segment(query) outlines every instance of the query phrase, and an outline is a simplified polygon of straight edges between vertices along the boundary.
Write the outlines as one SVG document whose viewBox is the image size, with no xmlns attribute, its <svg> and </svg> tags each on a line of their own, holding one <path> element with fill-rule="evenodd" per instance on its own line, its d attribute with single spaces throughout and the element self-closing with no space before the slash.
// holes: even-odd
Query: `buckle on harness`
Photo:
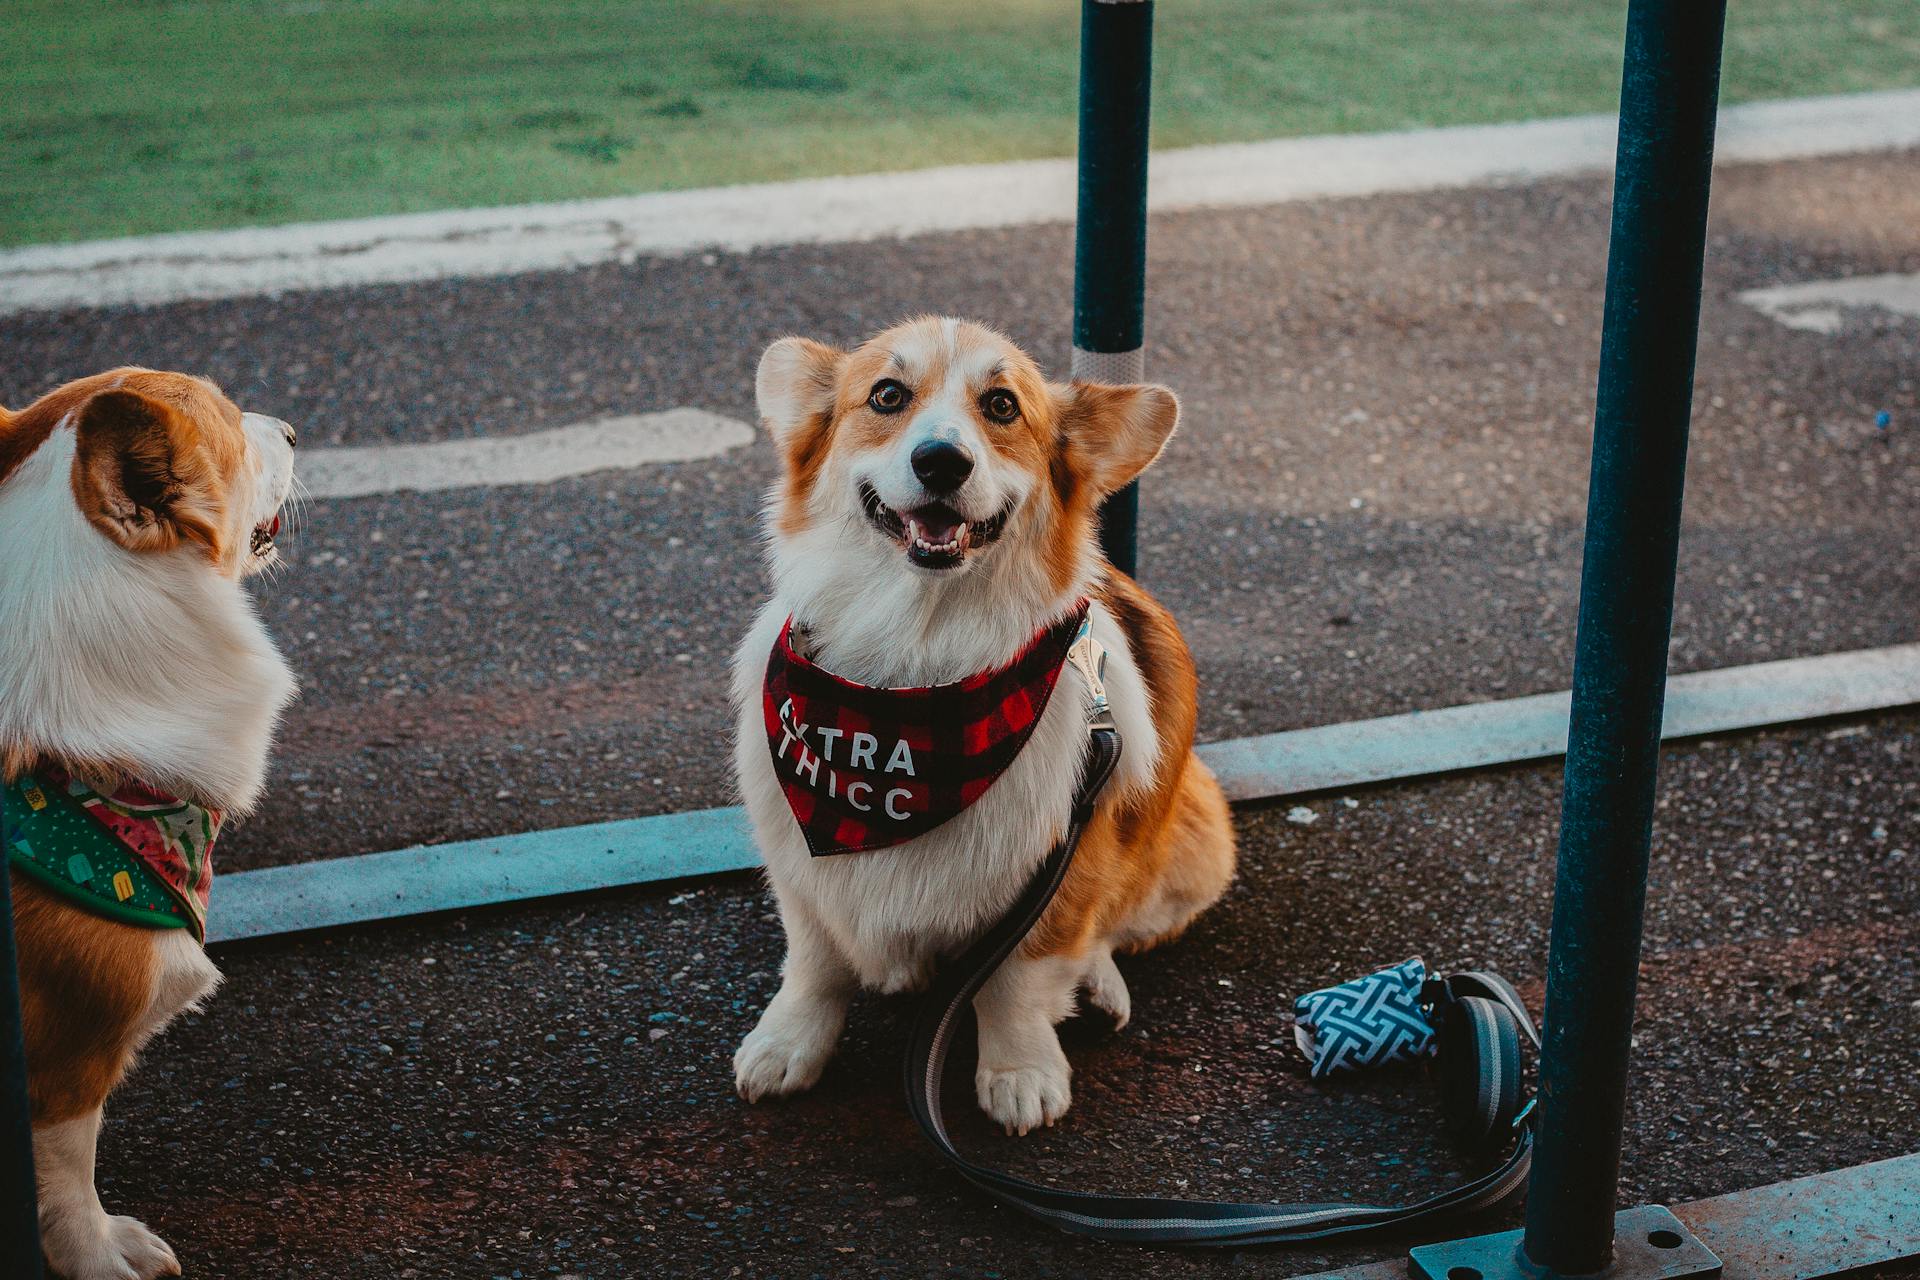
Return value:
<svg viewBox="0 0 1920 1280">
<path fill-rule="evenodd" d="M 1102 679 L 1108 651 L 1092 636 L 1090 615 L 1081 621 L 1080 626 L 1067 652 L 1067 660 L 1081 675 L 1091 693 L 1087 712 L 1089 728 L 1115 730 L 1110 705 Z"/>
</svg>

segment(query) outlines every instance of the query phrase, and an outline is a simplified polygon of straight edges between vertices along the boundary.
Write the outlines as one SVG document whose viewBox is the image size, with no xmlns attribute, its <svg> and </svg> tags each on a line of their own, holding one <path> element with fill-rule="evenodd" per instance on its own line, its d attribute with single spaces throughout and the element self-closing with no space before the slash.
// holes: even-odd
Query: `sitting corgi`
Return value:
<svg viewBox="0 0 1920 1280">
<path fill-rule="evenodd" d="M 1049 383 L 1029 357 L 996 331 L 953 319 L 920 319 L 889 330 L 849 352 L 793 337 L 770 346 L 757 369 L 757 406 L 784 464 L 766 511 L 774 592 L 736 654 L 737 777 L 782 914 L 788 947 L 781 987 L 734 1057 L 737 1090 L 748 1101 L 810 1088 L 833 1053 L 855 990 L 910 991 L 1007 911 L 1065 830 L 1086 747 L 1089 688 L 1059 663 L 1083 621 L 1107 654 L 1104 683 L 1125 748 L 1062 888 L 1032 933 L 977 996 L 979 1106 L 1010 1134 L 1054 1123 L 1070 1106 L 1070 1069 L 1055 1032 L 1082 992 L 1124 1026 L 1130 996 L 1112 957 L 1173 939 L 1228 886 L 1236 858 L 1228 808 L 1217 782 L 1193 753 L 1197 683 L 1190 653 L 1168 611 L 1102 558 L 1097 539 L 1098 505 L 1156 459 L 1177 426 L 1178 403 L 1165 387 Z"/>
<path fill-rule="evenodd" d="M 240 582 L 276 562 L 280 510 L 291 488 L 294 431 L 278 419 L 242 412 L 209 381 L 174 373 L 125 368 L 64 385 L 17 414 L 0 409 L 0 771 L 13 896 L 44 1254 L 54 1271 L 73 1280 L 141 1280 L 180 1273 L 171 1248 L 134 1218 L 108 1216 L 94 1189 L 95 1148 L 105 1100 L 149 1038 L 212 992 L 219 975 L 202 948 L 212 846 L 223 822 L 251 810 L 261 793 L 272 732 L 296 685 Z"/>
</svg>

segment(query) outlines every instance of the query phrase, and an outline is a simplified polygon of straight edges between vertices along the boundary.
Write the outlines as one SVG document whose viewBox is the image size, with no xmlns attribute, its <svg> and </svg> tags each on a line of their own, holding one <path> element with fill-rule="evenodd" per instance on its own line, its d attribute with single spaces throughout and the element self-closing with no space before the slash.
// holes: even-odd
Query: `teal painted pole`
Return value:
<svg viewBox="0 0 1920 1280">
<path fill-rule="evenodd" d="M 1612 1261 L 1615 1208 L 1649 855 L 1694 372 L 1725 0 L 1631 0 L 1628 16 L 1596 416 L 1546 1000 L 1537 1148 L 1529 1188 L 1523 1252 L 1536 1267 L 1567 1276 L 1600 1272 Z"/>
<path fill-rule="evenodd" d="M 1082 0 L 1079 137 L 1072 370 L 1073 378 L 1104 383 L 1134 383 L 1144 379 L 1143 311 L 1145 287 L 1147 187 L 1153 5 L 1150 0 Z M 1101 538 L 1108 560 L 1131 576 L 1137 571 L 1137 483 L 1109 497 L 1102 510 Z"/>
<path fill-rule="evenodd" d="M 0 852 L 0 1275 L 21 1280 L 40 1280 L 44 1272 L 39 1239 L 29 1097 L 13 921 L 11 874 L 5 867 L 5 854 Z M 0 851 L 10 846 L 4 789 L 0 789 Z"/>
</svg>

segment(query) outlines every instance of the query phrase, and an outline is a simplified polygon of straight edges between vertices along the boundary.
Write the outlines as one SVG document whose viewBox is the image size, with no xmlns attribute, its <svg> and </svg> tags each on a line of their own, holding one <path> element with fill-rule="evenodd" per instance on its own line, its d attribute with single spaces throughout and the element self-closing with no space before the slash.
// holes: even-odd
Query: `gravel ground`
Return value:
<svg viewBox="0 0 1920 1280">
<path fill-rule="evenodd" d="M 747 876 L 220 951 L 228 983 L 208 1011 L 173 1028 L 112 1105 L 102 1159 L 104 1198 L 160 1228 L 199 1277 L 1078 1276 L 1124 1262 L 1139 1277 L 1297 1273 L 1385 1254 L 1393 1248 L 1252 1250 L 1227 1259 L 1082 1244 L 991 1206 L 934 1165 L 898 1097 L 908 1000 L 869 998 L 857 1004 L 844 1050 L 813 1095 L 750 1108 L 731 1095 L 729 1054 L 775 986 L 781 939 L 769 897 Z M 1293 994 L 1418 953 L 1440 966 L 1487 965 L 1508 974 L 1539 1008 L 1559 770 L 1532 766 L 1316 799 L 1312 825 L 1289 822 L 1284 808 L 1241 811 L 1242 873 L 1225 901 L 1175 947 L 1125 964 L 1136 1020 L 1118 1035 L 1093 1018 L 1067 1025 L 1077 1104 L 1060 1126 L 1024 1141 L 998 1137 L 971 1106 L 969 1044 L 958 1049 L 950 1115 L 963 1146 L 1008 1167 L 1080 1185 L 1291 1199 L 1408 1196 L 1458 1170 L 1439 1136 L 1430 1087 L 1409 1070 L 1324 1090 L 1309 1084 L 1281 1014 Z M 1920 712 L 1689 744 L 1668 753 L 1656 842 L 1622 1200 L 1687 1200 L 1920 1149 L 1920 876 Z"/>
<path fill-rule="evenodd" d="M 1203 736 L 1225 737 L 1567 687 L 1606 233 L 1607 187 L 1591 181 L 1167 216 L 1154 223 L 1150 367 L 1184 396 L 1188 426 L 1146 488 L 1144 578 L 1181 617 L 1201 663 Z M 283 731 L 266 806 L 222 847 L 226 867 L 240 868 L 726 802 L 724 658 L 764 587 L 755 543 L 758 499 L 775 465 L 764 442 L 725 458 L 539 486 L 328 501 L 289 543 L 291 565 L 260 597 L 306 686 Z M 306 443 L 363 443 L 522 432 L 609 413 L 694 405 L 751 419 L 751 369 L 763 344 L 788 330 L 851 341 L 914 311 L 954 311 L 997 322 L 1044 358 L 1061 357 L 1070 296 L 1069 232 L 1033 229 L 651 261 L 565 273 L 155 308 L 0 317 L 0 399 L 15 404 L 68 377 L 129 360 L 210 371 L 250 404 L 295 421 Z M 1841 274 L 1920 269 L 1920 152 L 1725 170 L 1716 191 L 1673 665 L 1681 671 L 1915 640 L 1920 584 L 1920 321 L 1858 310 L 1838 337 L 1789 330 L 1732 299 L 1740 288 Z"/>
<path fill-rule="evenodd" d="M 992 1209 L 932 1166 L 895 1095 L 907 1003 L 868 999 L 816 1095 L 753 1109 L 731 1097 L 726 1059 L 774 986 L 781 939 L 764 892 L 739 877 L 221 950 L 227 989 L 161 1041 L 114 1104 L 101 1159 L 106 1200 L 157 1225 L 200 1277 L 1086 1275 L 1117 1257 Z M 1188 429 L 1147 489 L 1145 578 L 1188 627 L 1203 673 L 1203 734 L 1217 738 L 1566 687 L 1605 241 L 1606 187 L 1583 182 L 1174 216 L 1155 221 L 1151 368 L 1186 398 Z M 232 868 L 725 802 L 723 658 L 761 587 L 754 511 L 773 464 L 764 444 L 719 460 L 521 488 L 326 502 L 292 543 L 290 571 L 259 593 L 307 688 L 282 737 L 267 807 L 222 848 Z M 1028 1172 L 1094 1185 L 1297 1197 L 1411 1194 L 1454 1168 L 1412 1071 L 1325 1091 L 1308 1085 L 1279 1013 L 1293 993 L 1419 952 L 1436 964 L 1498 967 L 1539 1002 L 1558 771 L 1531 766 L 1317 799 L 1313 824 L 1242 810 L 1243 874 L 1225 903 L 1174 949 L 1128 965 L 1138 1019 L 1122 1034 L 1071 1024 L 1078 1104 L 1064 1125 L 1021 1143 L 994 1137 L 958 1094 L 951 1110 L 966 1145 Z M 1680 1200 L 1920 1149 L 1919 712 L 1683 745 L 1669 754 L 1658 836 L 1623 1198 Z M 915 310 L 959 311 L 998 323 L 1045 357 L 1061 357 L 1069 295 L 1067 231 L 1041 228 L 239 302 L 0 318 L 0 398 L 15 404 L 65 378 L 126 360 L 203 370 L 321 444 L 501 434 L 684 403 L 749 417 L 750 368 L 763 342 L 787 330 L 851 340 Z M 1681 671 L 1914 640 L 1920 607 L 1920 322 L 1857 311 L 1838 337 L 1787 330 L 1733 300 L 1743 287 L 1920 267 L 1920 153 L 1728 170 L 1717 187 L 1673 664 Z M 1372 1254 L 1289 1250 L 1216 1258 L 1125 1252 L 1136 1274 L 1293 1273 Z"/>
</svg>

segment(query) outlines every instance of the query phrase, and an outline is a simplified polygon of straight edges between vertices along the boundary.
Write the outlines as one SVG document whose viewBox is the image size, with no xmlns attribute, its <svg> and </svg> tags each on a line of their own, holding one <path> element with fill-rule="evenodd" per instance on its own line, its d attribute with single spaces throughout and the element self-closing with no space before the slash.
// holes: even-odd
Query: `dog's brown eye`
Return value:
<svg viewBox="0 0 1920 1280">
<path fill-rule="evenodd" d="M 869 406 L 877 412 L 884 414 L 893 414 L 904 408 L 910 398 L 910 392 L 900 382 L 890 379 L 883 379 L 872 388 L 868 400 Z"/>
<path fill-rule="evenodd" d="M 1013 394 L 1005 389 L 992 389 L 984 395 L 981 402 L 984 411 L 989 418 L 997 422 L 1006 423 L 1012 422 L 1019 414 L 1019 405 Z"/>
</svg>

